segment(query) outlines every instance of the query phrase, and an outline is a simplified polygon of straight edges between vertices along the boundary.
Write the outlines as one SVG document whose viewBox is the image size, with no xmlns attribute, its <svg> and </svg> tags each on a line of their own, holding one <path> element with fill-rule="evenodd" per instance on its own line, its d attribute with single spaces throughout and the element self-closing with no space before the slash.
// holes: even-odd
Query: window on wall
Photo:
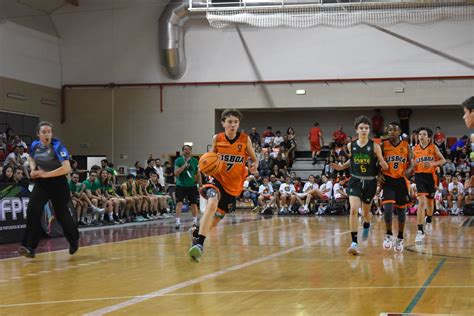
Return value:
<svg viewBox="0 0 474 316">
<path fill-rule="evenodd" d="M 39 122 L 39 117 L 34 115 L 20 114 L 3 111 L 0 111 L 0 133 L 4 132 L 9 128 L 13 129 L 14 134 L 19 135 L 25 143 L 30 144 L 36 137 L 36 128 Z"/>
</svg>

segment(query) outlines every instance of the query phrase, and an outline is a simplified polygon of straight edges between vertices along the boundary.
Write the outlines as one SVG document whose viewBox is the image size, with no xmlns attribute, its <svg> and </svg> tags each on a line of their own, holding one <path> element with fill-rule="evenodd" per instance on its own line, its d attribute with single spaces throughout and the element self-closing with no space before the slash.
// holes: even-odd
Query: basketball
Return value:
<svg viewBox="0 0 474 316">
<path fill-rule="evenodd" d="M 205 174 L 211 176 L 215 174 L 220 168 L 221 164 L 221 160 L 220 160 L 218 155 L 214 152 L 208 152 L 201 156 L 199 162 L 199 169 Z"/>
</svg>

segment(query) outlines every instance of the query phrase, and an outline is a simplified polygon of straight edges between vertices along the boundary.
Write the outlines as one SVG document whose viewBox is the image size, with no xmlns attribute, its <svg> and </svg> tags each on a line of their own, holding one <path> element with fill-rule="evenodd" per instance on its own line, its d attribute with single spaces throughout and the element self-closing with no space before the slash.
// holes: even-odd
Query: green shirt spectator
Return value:
<svg viewBox="0 0 474 316">
<path fill-rule="evenodd" d="M 196 176 L 198 172 L 198 161 L 195 157 L 190 157 L 187 161 L 188 166 L 177 176 L 176 187 L 191 187 L 196 186 Z M 183 156 L 181 156 L 175 160 L 175 170 L 180 169 L 186 162 Z"/>
<path fill-rule="evenodd" d="M 85 189 L 92 191 L 91 192 L 91 193 L 95 193 L 99 188 L 100 190 L 100 182 L 96 179 L 92 184 L 91 181 L 88 179 L 87 179 L 82 183 L 85 185 Z"/>
</svg>

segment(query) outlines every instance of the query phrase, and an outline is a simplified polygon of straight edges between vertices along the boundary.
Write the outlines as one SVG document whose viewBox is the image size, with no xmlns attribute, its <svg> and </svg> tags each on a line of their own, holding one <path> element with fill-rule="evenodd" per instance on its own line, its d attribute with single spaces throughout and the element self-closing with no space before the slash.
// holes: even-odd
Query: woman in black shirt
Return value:
<svg viewBox="0 0 474 316">
<path fill-rule="evenodd" d="M 41 216 L 45 205 L 50 199 L 54 207 L 55 215 L 64 232 L 64 234 L 70 245 L 69 252 L 72 256 L 78 249 L 79 245 L 79 232 L 72 216 L 69 210 L 70 198 L 70 192 L 66 175 L 70 174 L 71 168 L 69 160 L 70 158 L 68 151 L 59 140 L 52 137 L 52 124 L 47 122 L 41 122 L 38 126 L 37 133 L 39 140 L 34 141 L 31 146 L 30 151 L 29 164 L 31 168 L 31 178 L 36 180 L 29 202 L 27 209 L 27 221 L 25 233 L 22 245 L 19 249 L 19 254 L 26 257 L 35 258 L 35 250 L 39 243 L 41 235 Z"/>
</svg>

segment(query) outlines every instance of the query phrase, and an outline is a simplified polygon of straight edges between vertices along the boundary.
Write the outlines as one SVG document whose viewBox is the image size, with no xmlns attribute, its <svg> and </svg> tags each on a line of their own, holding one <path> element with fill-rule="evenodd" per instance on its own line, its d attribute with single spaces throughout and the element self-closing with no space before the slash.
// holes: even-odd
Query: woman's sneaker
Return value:
<svg viewBox="0 0 474 316">
<path fill-rule="evenodd" d="M 395 244 L 394 248 L 395 252 L 399 252 L 398 253 L 402 252 L 404 248 L 403 244 L 404 240 L 399 238 L 397 238 Z"/>
<path fill-rule="evenodd" d="M 191 261 L 196 262 L 194 263 L 199 263 L 203 252 L 203 246 L 200 244 L 194 244 L 188 251 L 188 253 L 190 257 Z"/>
<path fill-rule="evenodd" d="M 384 239 L 383 244 L 383 248 L 387 250 L 390 250 L 392 248 L 393 244 L 393 236 L 387 234 Z"/>
<path fill-rule="evenodd" d="M 423 240 L 425 236 L 421 230 L 418 230 L 415 238 L 415 243 L 421 244 L 422 242 L 423 244 Z"/>
<path fill-rule="evenodd" d="M 35 256 L 35 251 L 29 247 L 21 246 L 18 251 L 18 253 L 22 256 L 29 258 L 34 258 Z"/>
<path fill-rule="evenodd" d="M 356 256 L 360 255 L 360 253 L 357 243 L 353 242 L 352 242 L 350 247 L 349 247 L 347 251 L 348 253 L 353 255 Z"/>
</svg>

